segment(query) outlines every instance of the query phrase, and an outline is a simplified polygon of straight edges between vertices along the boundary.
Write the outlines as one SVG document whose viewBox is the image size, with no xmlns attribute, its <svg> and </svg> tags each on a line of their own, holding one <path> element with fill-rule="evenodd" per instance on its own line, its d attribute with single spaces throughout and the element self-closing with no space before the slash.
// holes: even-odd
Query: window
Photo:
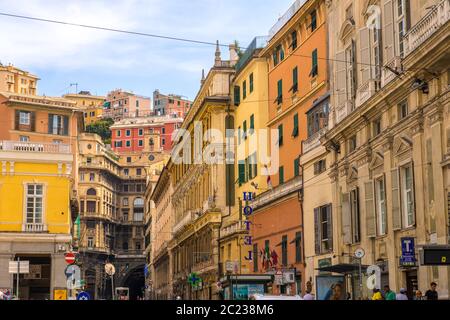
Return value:
<svg viewBox="0 0 450 320">
<path fill-rule="evenodd" d="M 282 238 L 281 245 L 282 249 L 281 256 L 282 259 L 281 260 L 283 266 L 287 266 L 288 262 L 288 251 L 287 253 L 288 245 L 288 239 L 287 235 L 284 235 Z"/>
<path fill-rule="evenodd" d="M 141 136 L 143 135 L 143 129 L 139 129 L 138 131 L 138 135 Z"/>
<path fill-rule="evenodd" d="M 273 63 L 275 67 L 278 63 L 278 54 L 276 50 L 273 52 Z"/>
<path fill-rule="evenodd" d="M 246 99 L 247 93 L 247 91 L 246 80 L 244 80 L 242 85 L 243 91 L 243 99 Z"/>
<path fill-rule="evenodd" d="M 292 76 L 293 80 L 293 84 L 291 89 L 293 93 L 296 93 L 298 90 L 298 67 L 296 67 L 293 69 Z"/>
<path fill-rule="evenodd" d="M 59 115 L 49 114 L 48 127 L 48 133 L 58 135 L 68 135 L 68 117 L 66 116 Z"/>
<path fill-rule="evenodd" d="M 299 158 L 295 158 L 297 159 L 294 159 L 294 176 L 296 177 L 300 175 L 300 165 Z"/>
<path fill-rule="evenodd" d="M 30 117 L 31 113 L 29 112 L 24 111 L 20 111 L 19 114 L 19 124 L 22 125 L 30 125 Z"/>
<path fill-rule="evenodd" d="M 328 126 L 329 106 L 329 100 L 327 99 L 317 104 L 307 112 L 308 137 L 310 137 Z"/>
<path fill-rule="evenodd" d="M 359 199 L 359 189 L 357 188 L 350 191 L 350 210 L 351 214 L 352 236 L 352 243 L 359 243 L 361 238 L 360 237 L 360 220 Z"/>
<path fill-rule="evenodd" d="M 279 185 L 283 184 L 284 182 L 284 166 L 280 166 L 279 169 Z"/>
<path fill-rule="evenodd" d="M 318 52 L 316 48 L 312 53 L 312 66 L 310 74 L 311 77 L 314 77 L 318 75 Z"/>
<path fill-rule="evenodd" d="M 87 242 L 88 249 L 89 248 L 93 248 L 94 246 L 94 238 L 92 237 L 88 237 Z"/>
<path fill-rule="evenodd" d="M 86 160 L 87 164 L 91 164 L 92 162 L 92 158 L 91 157 L 87 157 Z"/>
<path fill-rule="evenodd" d="M 131 130 L 126 130 L 126 134 L 127 138 L 129 136 L 131 136 Z"/>
<path fill-rule="evenodd" d="M 396 20 L 397 26 L 397 35 L 398 47 L 398 51 L 401 57 L 405 56 L 404 55 L 404 37 L 409 27 L 409 0 L 397 0 Z"/>
<path fill-rule="evenodd" d="M 125 184 L 123 186 L 123 191 L 125 192 L 129 192 L 129 185 Z"/>
<path fill-rule="evenodd" d="M 133 221 L 141 221 L 143 220 L 144 208 L 144 200 L 141 198 L 136 198 L 133 203 Z"/>
<path fill-rule="evenodd" d="M 386 235 L 387 225 L 386 205 L 385 184 L 384 177 L 375 180 L 376 201 L 377 227 L 377 235 Z"/>
<path fill-rule="evenodd" d="M 89 196 L 95 196 L 97 195 L 97 191 L 93 188 L 91 188 L 87 190 L 86 195 Z"/>
<path fill-rule="evenodd" d="M 331 215 L 332 208 L 331 203 L 314 209 L 315 231 L 315 250 L 316 254 L 322 254 L 331 251 L 333 246 L 333 233 Z"/>
<path fill-rule="evenodd" d="M 246 177 L 246 166 L 245 161 L 241 160 L 239 160 L 238 164 L 238 168 L 239 184 L 240 186 L 245 183 L 247 182 Z"/>
<path fill-rule="evenodd" d="M 254 272 L 258 272 L 258 255 L 259 257 L 258 244 L 256 243 L 254 244 L 253 245 L 253 270 Z"/>
<path fill-rule="evenodd" d="M 324 159 L 322 159 L 314 163 L 314 174 L 317 175 L 323 173 L 325 170 L 326 172 L 326 160 Z"/>
<path fill-rule="evenodd" d="M 135 245 L 136 250 L 141 250 L 141 242 L 136 242 Z"/>
<path fill-rule="evenodd" d="M 238 86 L 234 86 L 234 104 L 235 106 L 239 106 L 240 102 L 240 87 Z"/>
<path fill-rule="evenodd" d="M 122 201 L 123 205 L 124 206 L 128 206 L 129 204 L 129 200 L 127 197 L 125 199 L 124 197 Z"/>
<path fill-rule="evenodd" d="M 300 232 L 296 232 L 295 239 L 295 258 L 296 263 L 297 263 L 301 262 L 302 258 L 301 245 L 302 233 Z"/>
<path fill-rule="evenodd" d="M 129 175 L 129 169 L 124 169 L 124 175 L 127 176 Z"/>
<path fill-rule="evenodd" d="M 250 117 L 250 128 L 249 133 L 250 135 L 253 134 L 254 130 L 254 115 L 253 113 Z"/>
<path fill-rule="evenodd" d="M 355 44 L 352 40 L 352 44 L 346 48 L 345 52 L 346 70 L 346 94 L 347 100 L 352 100 L 355 98 L 356 94 L 356 85 L 355 70 L 356 66 L 355 61 Z"/>
<path fill-rule="evenodd" d="M 291 34 L 291 43 L 290 48 L 291 46 L 292 50 L 295 50 L 297 47 L 297 32 L 295 31 L 294 30 Z"/>
<path fill-rule="evenodd" d="M 354 136 L 350 137 L 348 142 L 349 148 L 349 152 L 353 152 L 357 147 L 357 142 L 356 135 L 352 135 Z"/>
<path fill-rule="evenodd" d="M 142 172 L 142 169 L 141 168 L 137 168 L 136 170 L 136 174 L 137 176 L 141 176 Z"/>
<path fill-rule="evenodd" d="M 161 129 L 162 134 L 165 134 L 166 132 L 165 128 L 163 126 Z"/>
<path fill-rule="evenodd" d="M 293 130 L 292 135 L 293 137 L 297 137 L 299 133 L 298 118 L 298 113 L 296 113 L 293 118 Z"/>
<path fill-rule="evenodd" d="M 136 107 L 139 107 L 139 100 L 136 100 Z"/>
<path fill-rule="evenodd" d="M 165 138 L 162 138 L 162 144 L 163 146 L 167 143 L 166 142 Z"/>
<path fill-rule="evenodd" d="M 278 49 L 280 57 L 280 61 L 283 61 L 284 59 L 284 51 L 282 46 L 280 44 L 278 48 Z"/>
<path fill-rule="evenodd" d="M 374 71 L 374 75 L 375 79 L 380 79 L 381 75 L 381 63 L 382 65 L 381 56 L 381 30 L 376 28 L 375 27 L 371 33 L 372 37 L 372 47 L 373 57 Z"/>
<path fill-rule="evenodd" d="M 372 125 L 373 137 L 374 137 L 378 136 L 381 132 L 382 129 L 381 124 L 381 118 L 379 118 L 374 121 L 373 121 Z"/>
<path fill-rule="evenodd" d="M 26 223 L 35 224 L 43 224 L 43 190 L 44 186 L 41 184 L 28 184 L 26 187 Z"/>
<path fill-rule="evenodd" d="M 254 76 L 252 72 L 249 77 L 249 89 L 250 93 L 252 93 L 254 89 Z"/>
<path fill-rule="evenodd" d="M 131 142 L 132 141 L 128 140 L 126 142 L 126 147 L 131 147 Z"/>
<path fill-rule="evenodd" d="M 29 142 L 30 140 L 29 136 L 20 136 L 20 142 Z"/>
<path fill-rule="evenodd" d="M 413 226 L 415 223 L 414 193 L 413 178 L 413 171 L 412 166 L 410 163 L 409 165 L 402 167 L 400 171 L 401 177 L 401 183 L 402 188 L 401 192 L 402 210 L 403 226 L 408 227 Z"/>
<path fill-rule="evenodd" d="M 276 103 L 281 104 L 283 100 L 283 88 L 282 79 L 280 79 L 277 83 L 277 94 Z"/>
<path fill-rule="evenodd" d="M 278 127 L 279 141 L 279 146 L 282 146 L 283 144 L 283 126 L 281 123 Z"/>
<path fill-rule="evenodd" d="M 248 121 L 244 120 L 243 125 L 243 139 L 246 140 L 247 136 L 247 122 Z"/>
<path fill-rule="evenodd" d="M 316 10 L 313 10 L 311 13 L 311 23 L 310 28 L 311 26 L 311 32 L 314 32 L 317 28 L 317 14 Z"/>
<path fill-rule="evenodd" d="M 131 157 L 127 157 L 126 161 L 127 159 L 127 163 L 131 163 L 132 162 L 132 158 Z"/>
<path fill-rule="evenodd" d="M 85 181 L 84 177 L 85 177 L 84 173 L 80 173 L 79 178 L 80 176 L 80 180 L 81 182 Z"/>
<path fill-rule="evenodd" d="M 400 120 L 404 118 L 408 115 L 409 111 L 408 109 L 408 105 L 407 101 L 402 101 L 398 106 L 398 119 Z"/>
<path fill-rule="evenodd" d="M 90 173 L 89 176 L 89 180 L 90 182 L 94 182 L 95 180 L 95 174 L 94 173 Z"/>
<path fill-rule="evenodd" d="M 121 148 L 122 146 L 122 141 L 115 141 L 115 147 L 117 148 Z"/>
</svg>

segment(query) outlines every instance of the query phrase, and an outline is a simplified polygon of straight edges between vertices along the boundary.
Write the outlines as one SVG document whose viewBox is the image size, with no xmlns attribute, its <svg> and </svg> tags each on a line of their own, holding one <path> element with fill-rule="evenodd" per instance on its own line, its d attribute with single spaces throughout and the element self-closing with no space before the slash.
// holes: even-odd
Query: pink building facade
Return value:
<svg viewBox="0 0 450 320">
<path fill-rule="evenodd" d="M 151 106 L 151 98 L 138 95 L 131 92 L 125 91 L 121 89 L 117 89 L 107 94 L 106 100 L 103 106 L 103 118 L 111 118 L 116 121 L 128 118 L 143 117 L 147 117 L 152 115 Z"/>
</svg>

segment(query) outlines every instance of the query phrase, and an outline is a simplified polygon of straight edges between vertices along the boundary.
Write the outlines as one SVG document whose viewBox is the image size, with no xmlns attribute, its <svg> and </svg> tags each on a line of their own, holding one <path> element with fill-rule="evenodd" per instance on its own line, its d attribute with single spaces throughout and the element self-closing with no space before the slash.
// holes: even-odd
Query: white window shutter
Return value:
<svg viewBox="0 0 450 320">
<path fill-rule="evenodd" d="M 351 223 L 351 222 L 350 199 L 349 194 L 350 193 L 344 193 L 346 194 L 342 194 L 342 224 L 343 240 L 344 244 L 352 244 Z"/>
<path fill-rule="evenodd" d="M 375 237 L 376 235 L 376 220 L 375 216 L 374 195 L 374 190 L 373 181 L 371 180 L 365 183 L 365 202 L 366 218 L 366 222 L 367 236 L 370 237 Z"/>
<path fill-rule="evenodd" d="M 337 95 L 338 99 L 338 106 L 341 106 L 346 100 L 347 93 L 346 90 L 346 85 L 347 81 L 346 74 L 346 60 L 345 51 L 341 51 L 336 54 L 335 63 L 335 69 L 336 67 L 335 74 L 336 74 L 335 79 L 335 94 Z"/>
<path fill-rule="evenodd" d="M 383 9 L 383 31 L 384 53 L 384 60 L 385 64 L 393 60 L 395 56 L 395 36 L 394 19 L 393 0 L 384 0 Z"/>
<path fill-rule="evenodd" d="M 399 172 L 398 168 L 396 168 L 391 170 L 391 174 L 392 206 L 393 228 L 393 230 L 400 230 L 402 227 L 401 210 L 400 203 L 400 199 L 399 176 Z"/>
<path fill-rule="evenodd" d="M 372 70 L 371 65 L 371 53 L 370 55 L 371 49 L 370 40 L 371 36 L 369 28 L 365 27 L 365 28 L 360 29 L 359 33 L 360 53 L 361 65 L 360 63 L 361 77 L 361 81 L 360 85 L 364 85 L 370 80 L 372 76 L 371 71 Z"/>
</svg>

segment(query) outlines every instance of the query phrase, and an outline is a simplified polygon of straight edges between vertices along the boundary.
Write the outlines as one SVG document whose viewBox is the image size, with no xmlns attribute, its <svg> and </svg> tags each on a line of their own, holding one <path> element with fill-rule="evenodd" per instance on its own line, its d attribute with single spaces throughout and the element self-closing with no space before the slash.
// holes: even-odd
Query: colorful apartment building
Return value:
<svg viewBox="0 0 450 320">
<path fill-rule="evenodd" d="M 111 142 L 112 146 L 112 149 L 120 153 L 140 152 L 144 150 L 155 151 L 164 151 L 169 152 L 172 148 L 172 134 L 180 127 L 183 120 L 182 118 L 166 116 L 159 117 L 155 116 L 154 117 L 140 118 L 131 118 L 120 120 L 111 126 L 112 136 Z"/>
<path fill-rule="evenodd" d="M 171 94 L 166 95 L 159 92 L 159 90 L 155 90 L 153 94 L 153 111 L 156 116 L 171 115 L 176 115 L 177 117 L 184 118 L 189 110 L 192 104 L 192 102 L 186 99 L 179 95 Z"/>
<path fill-rule="evenodd" d="M 20 69 L 12 65 L 3 66 L 0 62 L 0 92 L 5 92 L 21 94 L 30 95 L 37 95 L 37 83 L 39 79 L 37 76 L 30 73 L 26 71 Z"/>
<path fill-rule="evenodd" d="M 69 93 L 62 96 L 69 100 L 75 101 L 78 107 L 83 110 L 84 114 L 84 122 L 85 126 L 89 125 L 101 119 L 103 111 L 103 105 L 105 101 L 105 96 L 99 96 L 93 95 L 88 91 L 81 91 L 78 93 Z"/>
<path fill-rule="evenodd" d="M 117 90 L 112 91 L 107 94 L 106 99 L 103 106 L 103 118 L 111 118 L 115 121 L 117 121 L 128 118 L 141 117 L 147 117 L 151 115 L 151 98 L 138 95 L 131 92 L 120 89 L 115 89 Z"/>
<path fill-rule="evenodd" d="M 77 174 L 76 153 L 77 148 L 76 137 L 82 126 L 82 113 L 72 101 L 60 98 L 42 97 L 0 92 L 0 111 L 2 115 L 0 135 L 0 254 L 0 287 L 6 288 L 15 293 L 16 276 L 7 273 L 9 261 L 18 259 L 29 264 L 29 273 L 20 275 L 19 280 L 20 286 L 19 299 L 53 299 L 55 290 L 67 288 L 66 277 L 63 272 L 65 267 L 64 254 L 71 249 L 73 220 L 77 212 L 74 203 L 76 197 L 74 180 Z"/>
<path fill-rule="evenodd" d="M 303 243 L 304 227 L 304 213 L 302 207 L 302 172 L 300 164 L 300 156 L 302 152 L 302 141 L 307 139 L 307 112 L 327 94 L 328 66 L 323 58 L 327 56 L 326 4 L 324 0 L 312 1 L 298 0 L 294 4 L 269 32 L 269 42 L 262 54 L 268 61 L 268 120 L 267 125 L 269 129 L 278 131 L 279 166 L 277 172 L 269 177 L 270 182 L 264 185 L 265 192 L 258 195 L 252 203 L 254 212 L 250 218 L 253 225 L 262 227 L 252 229 L 254 252 L 254 269 L 266 273 L 279 273 L 283 276 L 273 283 L 271 291 L 275 294 L 300 294 L 305 284 Z"/>
</svg>

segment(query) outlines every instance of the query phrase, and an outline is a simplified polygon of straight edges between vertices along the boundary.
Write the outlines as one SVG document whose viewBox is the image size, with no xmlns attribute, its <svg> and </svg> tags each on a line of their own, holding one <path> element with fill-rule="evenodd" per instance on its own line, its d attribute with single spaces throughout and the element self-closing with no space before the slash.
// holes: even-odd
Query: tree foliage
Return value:
<svg viewBox="0 0 450 320">
<path fill-rule="evenodd" d="M 110 144 L 111 142 L 111 132 L 110 128 L 113 123 L 114 125 L 114 123 L 113 119 L 109 118 L 99 120 L 93 123 L 86 126 L 86 132 L 91 133 L 95 133 L 99 135 L 102 139 L 105 144 Z"/>
</svg>

